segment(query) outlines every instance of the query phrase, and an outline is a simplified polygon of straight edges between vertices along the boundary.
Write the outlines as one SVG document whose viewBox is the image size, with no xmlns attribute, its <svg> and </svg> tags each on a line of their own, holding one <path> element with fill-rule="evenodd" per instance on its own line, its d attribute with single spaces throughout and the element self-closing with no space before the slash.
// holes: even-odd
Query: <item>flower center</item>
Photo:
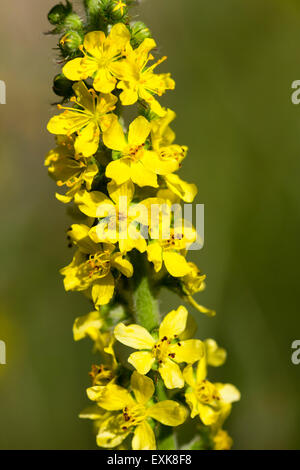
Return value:
<svg viewBox="0 0 300 470">
<path fill-rule="evenodd" d="M 145 420 L 146 416 L 146 408 L 142 405 L 132 405 L 134 406 L 125 407 L 123 410 L 123 421 L 122 430 L 126 430 L 129 428 L 133 426 L 137 426 L 138 425 Z"/>
<path fill-rule="evenodd" d="M 197 398 L 201 403 L 206 404 L 217 407 L 218 405 L 218 401 L 220 400 L 220 396 L 218 391 L 216 387 L 210 382 L 206 380 L 204 380 L 199 384 L 197 385 L 196 390 L 196 394 Z"/>
<path fill-rule="evenodd" d="M 82 268 L 82 276 L 88 278 L 88 280 L 92 282 L 93 280 L 98 279 L 104 277 L 109 273 L 110 269 L 110 256 L 108 252 L 104 252 L 100 253 L 97 253 L 93 255 L 90 255 L 88 260 L 84 264 Z"/>
<path fill-rule="evenodd" d="M 143 155 L 144 148 L 145 144 L 142 144 L 138 146 L 132 146 L 127 149 L 124 156 L 128 157 L 129 158 L 134 161 L 136 161 L 140 160 Z"/>
<path fill-rule="evenodd" d="M 175 359 L 175 353 L 170 353 L 170 346 L 171 342 L 165 335 L 160 341 L 155 344 L 152 350 L 152 354 L 160 364 L 161 364 L 166 361 L 167 358 Z"/>
</svg>

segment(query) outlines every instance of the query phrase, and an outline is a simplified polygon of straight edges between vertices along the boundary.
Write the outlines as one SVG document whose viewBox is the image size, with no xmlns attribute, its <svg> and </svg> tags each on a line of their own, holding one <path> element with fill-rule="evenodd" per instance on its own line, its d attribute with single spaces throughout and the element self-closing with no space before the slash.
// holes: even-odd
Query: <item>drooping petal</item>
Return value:
<svg viewBox="0 0 300 470">
<path fill-rule="evenodd" d="M 73 328 L 73 332 L 74 340 L 78 341 L 86 337 L 87 335 L 91 337 L 95 340 L 98 336 L 99 330 L 103 325 L 103 321 L 98 311 L 94 311 L 86 315 L 76 318 L 74 322 Z"/>
<path fill-rule="evenodd" d="M 126 431 L 121 429 L 120 424 L 120 420 L 117 416 L 112 416 L 104 421 L 99 428 L 97 436 L 97 446 L 105 448 L 113 448 L 119 446 L 124 440 L 128 435 L 131 431 Z"/>
<path fill-rule="evenodd" d="M 112 256 L 111 261 L 112 266 L 116 268 L 123 274 L 127 277 L 132 277 L 133 273 L 133 265 L 127 259 L 123 257 L 121 253 L 117 253 Z"/>
<path fill-rule="evenodd" d="M 186 366 L 183 371 L 183 376 L 186 383 L 192 387 L 195 387 L 196 385 L 196 381 L 194 371 L 192 366 L 191 364 L 187 366 Z"/>
<path fill-rule="evenodd" d="M 215 367 L 217 367 L 223 365 L 226 360 L 226 358 L 227 354 L 225 349 L 218 346 L 215 340 L 209 338 L 204 341 L 205 346 L 206 350 L 206 357 L 208 365 Z"/>
<path fill-rule="evenodd" d="M 131 386 L 134 393 L 136 399 L 139 404 L 146 404 L 150 399 L 153 396 L 155 389 L 153 381 L 150 378 L 135 371 L 134 371 L 131 377 Z"/>
<path fill-rule="evenodd" d="M 80 130 L 75 142 L 75 150 L 78 154 L 82 154 L 85 157 L 89 157 L 93 155 L 97 152 L 99 144 L 100 132 L 99 128 L 95 122 L 90 122 L 87 126 Z"/>
<path fill-rule="evenodd" d="M 165 180 L 169 189 L 171 190 L 185 202 L 190 203 L 192 203 L 198 191 L 197 187 L 195 184 L 191 184 L 184 181 L 177 175 L 173 174 L 167 174 L 169 175 L 165 176 Z"/>
<path fill-rule="evenodd" d="M 207 375 L 207 368 L 206 361 L 205 357 L 202 357 L 199 361 L 197 366 L 196 373 L 196 378 L 198 383 L 199 383 L 206 379 Z"/>
<path fill-rule="evenodd" d="M 191 410 L 191 417 L 192 419 L 199 414 L 199 409 L 198 407 L 199 403 L 196 396 L 194 392 L 189 392 L 185 394 L 185 398 L 187 403 Z"/>
<path fill-rule="evenodd" d="M 163 257 L 162 249 L 159 243 L 157 242 L 153 242 L 155 243 L 150 243 L 147 248 L 147 252 L 148 260 L 154 264 L 154 268 L 156 272 L 160 271 L 162 267 L 162 255 Z"/>
<path fill-rule="evenodd" d="M 142 374 L 146 375 L 151 369 L 155 361 L 155 357 L 148 351 L 139 351 L 134 353 L 133 353 L 129 356 L 128 361 L 140 374 Z"/>
<path fill-rule="evenodd" d="M 169 348 L 171 353 L 175 354 L 174 360 L 178 363 L 185 362 L 189 364 L 192 364 L 200 359 L 204 354 L 204 346 L 202 341 L 198 340 L 191 339 L 191 340 L 182 341 L 175 344 L 171 344 Z"/>
<path fill-rule="evenodd" d="M 166 387 L 166 388 L 170 389 L 177 388 L 182 388 L 184 385 L 184 381 L 182 373 L 179 367 L 176 363 L 169 359 L 168 359 L 159 365 L 159 369 L 158 370 L 163 380 Z"/>
<path fill-rule="evenodd" d="M 160 326 L 159 331 L 159 338 L 161 339 L 164 337 L 171 338 L 175 336 L 179 336 L 185 329 L 188 315 L 188 311 L 184 306 L 180 306 L 177 310 L 173 310 L 165 316 Z"/>
<path fill-rule="evenodd" d="M 187 412 L 185 408 L 177 402 L 170 400 L 165 400 L 152 405 L 148 410 L 148 415 L 154 419 L 165 425 L 170 426 L 179 426 L 184 422 L 187 417 Z"/>
<path fill-rule="evenodd" d="M 198 407 L 199 415 L 201 420 L 206 426 L 210 426 L 216 423 L 220 415 L 220 412 L 207 405 L 203 405 L 202 403 L 198 403 Z"/>
<path fill-rule="evenodd" d="M 186 275 L 190 272 L 191 269 L 189 265 L 184 256 L 174 251 L 165 251 L 163 254 L 163 258 L 167 271 L 174 277 L 182 277 Z"/>
<path fill-rule="evenodd" d="M 92 296 L 94 303 L 96 307 L 103 305 L 105 305 L 109 303 L 113 296 L 115 287 L 115 283 L 114 278 L 110 272 L 108 275 L 101 279 L 97 279 L 94 283 L 92 287 Z"/>
<path fill-rule="evenodd" d="M 117 340 L 122 343 L 132 348 L 140 350 L 145 349 L 152 349 L 155 343 L 155 341 L 148 331 L 140 325 L 133 324 L 128 326 L 122 323 L 120 323 L 115 327 L 114 334 Z"/>
<path fill-rule="evenodd" d="M 134 436 L 132 442 L 132 449 L 135 450 L 154 450 L 156 449 L 156 445 L 155 436 L 153 431 L 150 425 L 145 421 L 144 421 L 135 429 Z"/>
</svg>

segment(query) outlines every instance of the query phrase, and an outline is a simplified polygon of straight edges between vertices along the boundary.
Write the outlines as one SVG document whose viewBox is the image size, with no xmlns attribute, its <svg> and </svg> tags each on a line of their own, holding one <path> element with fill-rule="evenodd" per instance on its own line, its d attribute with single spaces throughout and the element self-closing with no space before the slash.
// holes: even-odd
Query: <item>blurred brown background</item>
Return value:
<svg viewBox="0 0 300 470">
<path fill-rule="evenodd" d="M 234 437 L 236 449 L 296 449 L 300 447 L 300 368 L 291 364 L 291 342 L 300 337 L 299 265 L 300 195 L 299 184 L 300 156 L 300 108 L 291 104 L 291 83 L 300 77 L 300 6 L 297 0 L 209 0 L 145 0 L 139 10 L 140 16 L 151 28 L 163 54 L 168 54 L 168 61 L 162 69 L 171 71 L 177 83 L 177 90 L 165 97 L 164 102 L 177 111 L 176 129 L 179 143 L 189 145 L 190 151 L 181 175 L 188 180 L 195 180 L 199 187 L 197 202 L 205 204 L 206 248 L 191 255 L 208 276 L 208 287 L 202 298 L 204 304 L 217 309 L 218 315 L 214 320 L 199 317 L 199 338 L 214 337 L 230 352 L 227 364 L 215 374 L 219 380 L 234 382 L 242 392 L 242 401 L 235 406 L 227 427 Z M 0 105 L 0 201 L 2 221 L 0 233 L 1 260 L 0 281 L 0 338 L 7 343 L 7 366 L 0 365 L 0 449 L 94 449 L 95 445 L 90 423 L 78 420 L 77 414 L 87 403 L 85 388 L 89 383 L 87 373 L 93 360 L 90 343 L 74 344 L 72 337 L 73 318 L 89 311 L 89 304 L 79 295 L 65 293 L 58 270 L 68 262 L 71 254 L 66 247 L 65 232 L 69 222 L 65 207 L 54 199 L 55 185 L 48 177 L 43 164 L 44 155 L 53 144 L 53 138 L 47 134 L 46 123 L 54 111 L 50 104 L 56 99 L 51 90 L 52 78 L 58 70 L 55 60 L 55 38 L 43 34 L 48 28 L 46 17 L 55 0 L 13 0 L 0 5 L 1 79 L 7 84 L 7 105 Z M 165 312 L 178 305 L 180 300 L 165 295 L 162 306 Z"/>
</svg>

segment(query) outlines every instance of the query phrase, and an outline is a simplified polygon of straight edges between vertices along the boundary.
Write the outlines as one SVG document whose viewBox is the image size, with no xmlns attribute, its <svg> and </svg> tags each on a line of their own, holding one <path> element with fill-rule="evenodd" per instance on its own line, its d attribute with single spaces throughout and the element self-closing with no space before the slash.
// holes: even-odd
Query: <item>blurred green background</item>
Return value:
<svg viewBox="0 0 300 470">
<path fill-rule="evenodd" d="M 221 380 L 235 383 L 242 391 L 242 401 L 235 405 L 227 426 L 235 441 L 235 449 L 300 449 L 300 368 L 291 364 L 291 342 L 300 337 L 299 267 L 300 193 L 300 108 L 291 103 L 291 83 L 300 78 L 300 6 L 298 1 L 278 0 L 144 0 L 138 14 L 151 28 L 160 46 L 159 53 L 168 55 L 168 61 L 161 69 L 171 71 L 177 83 L 177 91 L 164 97 L 164 103 L 176 110 L 178 116 L 175 126 L 180 144 L 187 144 L 191 150 L 180 175 L 200 186 L 197 202 L 205 204 L 205 248 L 191 256 L 208 276 L 208 289 L 200 298 L 204 304 L 217 309 L 218 315 L 214 320 L 199 317 L 199 336 L 216 338 L 229 352 L 228 363 L 214 374 Z M 0 365 L 0 449 L 94 449 L 95 444 L 90 423 L 78 420 L 77 414 L 87 403 L 84 390 L 89 383 L 87 373 L 93 360 L 90 342 L 73 343 L 72 324 L 74 318 L 89 311 L 89 304 L 78 294 L 65 294 L 58 270 L 68 262 L 71 254 L 66 247 L 65 230 L 69 223 L 65 207 L 54 199 L 55 185 L 48 177 L 43 164 L 44 155 L 53 144 L 53 138 L 46 133 L 46 124 L 53 111 L 51 104 L 56 99 L 51 90 L 52 78 L 59 68 L 55 63 L 55 38 L 43 34 L 48 28 L 46 16 L 56 0 L 1 1 L 0 12 L 1 69 L 0 78 L 7 84 L 7 105 L 0 105 L 0 201 L 2 220 L 0 235 L 1 259 L 0 282 L 0 338 L 7 343 L 7 365 Z M 181 301 L 165 294 L 161 307 L 167 312 Z"/>
</svg>

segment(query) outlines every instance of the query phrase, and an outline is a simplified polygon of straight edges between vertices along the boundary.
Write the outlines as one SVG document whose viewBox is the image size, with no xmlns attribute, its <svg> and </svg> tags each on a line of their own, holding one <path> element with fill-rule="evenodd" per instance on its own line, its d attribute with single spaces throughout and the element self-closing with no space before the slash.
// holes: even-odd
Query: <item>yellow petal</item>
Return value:
<svg viewBox="0 0 300 470">
<path fill-rule="evenodd" d="M 187 412 L 185 408 L 177 402 L 170 400 L 165 400 L 151 406 L 148 410 L 148 415 L 163 424 L 168 426 L 172 426 L 172 427 L 181 425 L 187 417 Z"/>
<path fill-rule="evenodd" d="M 84 47 L 87 52 L 91 55 L 95 57 L 100 58 L 102 54 L 101 53 L 101 47 L 105 42 L 106 38 L 105 34 L 101 31 L 93 31 L 85 35 L 84 42 Z"/>
<path fill-rule="evenodd" d="M 134 349 L 142 350 L 143 349 L 149 349 L 151 350 L 155 343 L 154 339 L 146 329 L 139 325 L 134 324 L 127 326 L 121 323 L 115 327 L 114 334 L 117 340 L 122 343 Z"/>
<path fill-rule="evenodd" d="M 67 62 L 64 67 L 62 71 L 66 78 L 73 81 L 77 81 L 88 78 L 88 75 L 82 65 L 82 58 L 77 58 L 75 59 Z"/>
<path fill-rule="evenodd" d="M 193 368 L 192 365 L 189 365 L 185 367 L 183 371 L 183 375 L 185 382 L 193 388 L 196 386 L 196 381 Z"/>
<path fill-rule="evenodd" d="M 220 411 L 215 411 L 212 407 L 198 403 L 198 407 L 199 415 L 201 420 L 206 426 L 210 426 L 216 423 L 220 415 Z"/>
<path fill-rule="evenodd" d="M 100 92 L 104 94 L 108 94 L 114 90 L 117 81 L 111 74 L 107 68 L 102 68 L 98 70 L 94 79 L 93 85 L 95 90 Z"/>
<path fill-rule="evenodd" d="M 120 418 L 115 416 L 111 416 L 100 425 L 97 436 L 97 446 L 105 448 L 113 448 L 119 446 L 122 442 L 128 435 L 130 431 L 125 431 L 120 428 Z"/>
<path fill-rule="evenodd" d="M 103 141 L 106 146 L 107 147 L 114 150 L 121 151 L 128 145 L 126 140 L 125 137 L 123 129 L 119 121 L 115 119 L 112 123 L 112 124 L 108 130 L 103 134 Z"/>
<path fill-rule="evenodd" d="M 118 185 L 116 182 L 112 181 L 107 185 L 107 187 L 109 195 L 116 205 L 119 206 L 119 211 L 120 209 L 122 213 L 127 211 L 127 205 L 132 201 L 134 194 L 134 190 L 135 192 L 134 184 L 130 181 L 126 181 L 125 183 Z M 119 202 L 122 202 L 122 203 L 121 207 Z M 125 198 L 123 199 L 120 201 L 120 198 Z"/>
<path fill-rule="evenodd" d="M 155 173 L 161 175 L 167 175 L 175 171 L 179 168 L 179 163 L 175 159 L 163 160 L 156 152 L 152 151 L 145 151 L 141 160 L 143 164 L 148 170 L 152 170 Z"/>
<path fill-rule="evenodd" d="M 171 190 L 185 202 L 190 203 L 192 203 L 198 191 L 197 187 L 195 184 L 191 184 L 184 181 L 177 175 L 173 174 L 168 174 L 170 175 L 165 176 L 165 180 L 168 187 Z"/>
<path fill-rule="evenodd" d="M 84 338 L 88 335 L 95 339 L 99 333 L 99 329 L 103 326 L 103 321 L 98 311 L 94 311 L 84 316 L 79 317 L 75 319 L 73 327 L 73 331 L 74 341 L 78 341 Z"/>
<path fill-rule="evenodd" d="M 155 436 L 153 431 L 150 425 L 145 421 L 144 421 L 135 429 L 134 436 L 132 442 L 132 449 L 135 450 L 154 450 L 156 449 L 156 445 Z"/>
<path fill-rule="evenodd" d="M 206 350 L 206 354 L 207 364 L 211 366 L 216 367 L 223 365 L 226 360 L 227 354 L 225 349 L 221 348 L 217 345 L 216 341 L 212 339 L 208 339 L 204 341 L 204 342 Z"/>
<path fill-rule="evenodd" d="M 108 417 L 109 414 L 108 414 L 106 410 L 102 410 L 101 408 L 96 405 L 93 406 L 89 407 L 88 407 L 83 410 L 79 415 L 79 418 L 84 419 L 98 420 L 102 420 Z"/>
<path fill-rule="evenodd" d="M 172 311 L 165 316 L 160 326 L 159 331 L 159 338 L 161 339 L 166 336 L 167 338 L 171 338 L 175 336 L 175 335 L 179 336 L 185 329 L 188 315 L 188 311 L 184 306 L 180 306 L 177 310 Z"/>
<path fill-rule="evenodd" d="M 192 364 L 200 359 L 204 354 L 204 347 L 203 342 L 199 340 L 194 340 L 193 339 L 189 340 L 183 341 L 176 344 L 170 345 L 170 352 L 175 354 L 174 360 L 179 363 L 184 362 L 189 363 L 187 364 Z"/>
<path fill-rule="evenodd" d="M 75 142 L 75 149 L 76 153 L 81 154 L 85 157 L 89 157 L 93 155 L 97 152 L 99 144 L 100 132 L 99 128 L 94 122 L 90 122 L 87 126 L 82 129 L 81 130 Z"/>
<path fill-rule="evenodd" d="M 114 279 L 111 273 L 109 273 L 106 277 L 99 279 L 95 281 L 92 287 L 92 298 L 96 307 L 108 304 L 112 298 L 114 293 L 115 283 Z"/>
<path fill-rule="evenodd" d="M 153 381 L 150 378 L 143 375 L 135 371 L 134 371 L 131 377 L 131 386 L 134 393 L 136 399 L 139 404 L 146 404 L 150 399 L 153 396 L 155 389 Z"/>
<path fill-rule="evenodd" d="M 120 49 L 124 47 L 129 40 L 130 42 L 130 33 L 127 27 L 122 23 L 117 23 L 119 24 L 114 25 L 111 30 L 109 35 L 108 38 L 111 42 L 117 43 L 117 44 Z"/>
<path fill-rule="evenodd" d="M 191 410 L 191 417 L 192 419 L 199 414 L 198 405 L 199 404 L 196 396 L 194 392 L 189 392 L 185 394 L 185 398 L 187 403 Z"/>
<path fill-rule="evenodd" d="M 123 274 L 127 277 L 132 277 L 133 273 L 133 267 L 132 265 L 127 259 L 123 258 L 122 254 L 121 253 L 117 253 L 112 256 L 111 262 L 112 266 L 116 268 Z"/>
<path fill-rule="evenodd" d="M 147 248 L 147 252 L 148 260 L 154 264 L 154 268 L 156 272 L 160 271 L 162 266 L 162 249 L 159 243 L 157 242 L 153 242 L 155 243 L 150 243 Z"/>
<path fill-rule="evenodd" d="M 216 384 L 216 385 L 218 389 L 222 400 L 226 403 L 231 403 L 239 401 L 241 397 L 241 395 L 239 391 L 234 385 L 230 384 Z"/>
<path fill-rule="evenodd" d="M 207 369 L 205 356 L 199 360 L 196 371 L 196 378 L 198 383 L 199 383 L 206 379 L 207 375 Z"/>
<path fill-rule="evenodd" d="M 134 183 L 141 187 L 148 186 L 154 187 L 158 187 L 157 179 L 157 175 L 152 171 L 147 169 L 143 165 L 141 161 L 137 161 L 139 162 L 133 162 L 132 161 L 130 170 L 131 172 L 131 178 Z"/>
<path fill-rule="evenodd" d="M 140 116 L 134 120 L 130 125 L 129 127 L 128 140 L 130 146 L 136 147 L 141 145 L 144 144 L 150 133 L 151 129 L 151 125 L 149 121 L 144 117 Z"/>
<path fill-rule="evenodd" d="M 182 277 L 186 275 L 190 272 L 191 268 L 186 260 L 184 256 L 174 251 L 165 251 L 163 254 L 163 258 L 167 271 L 174 277 Z"/>
<path fill-rule="evenodd" d="M 111 178 L 117 185 L 120 185 L 124 183 L 129 180 L 130 180 L 131 174 L 130 162 L 126 159 L 121 158 L 121 159 L 113 161 L 108 164 L 106 168 L 106 176 L 107 178 Z"/>
<path fill-rule="evenodd" d="M 104 217 L 105 215 L 101 213 L 101 207 L 105 207 L 109 208 L 110 207 L 114 208 L 112 201 L 103 193 L 96 191 L 89 192 L 87 191 L 79 191 L 75 197 L 75 202 L 78 206 L 81 212 L 82 212 L 89 217 Z"/>
<path fill-rule="evenodd" d="M 166 388 L 170 389 L 177 388 L 182 388 L 184 385 L 184 381 L 181 370 L 177 364 L 169 359 L 165 361 L 160 365 L 158 370 L 161 375 L 162 378 L 166 387 Z"/>
<path fill-rule="evenodd" d="M 134 403 L 134 401 L 128 390 L 115 384 L 110 384 L 103 387 L 98 386 L 89 388 L 87 392 L 89 399 L 93 401 L 97 401 L 97 404 L 102 408 L 109 411 L 120 410 L 129 405 L 130 404 Z"/>
<path fill-rule="evenodd" d="M 155 361 L 155 359 L 151 352 L 145 351 L 139 351 L 134 353 L 133 353 L 129 356 L 128 361 L 140 374 L 146 375 L 151 369 Z"/>
</svg>

